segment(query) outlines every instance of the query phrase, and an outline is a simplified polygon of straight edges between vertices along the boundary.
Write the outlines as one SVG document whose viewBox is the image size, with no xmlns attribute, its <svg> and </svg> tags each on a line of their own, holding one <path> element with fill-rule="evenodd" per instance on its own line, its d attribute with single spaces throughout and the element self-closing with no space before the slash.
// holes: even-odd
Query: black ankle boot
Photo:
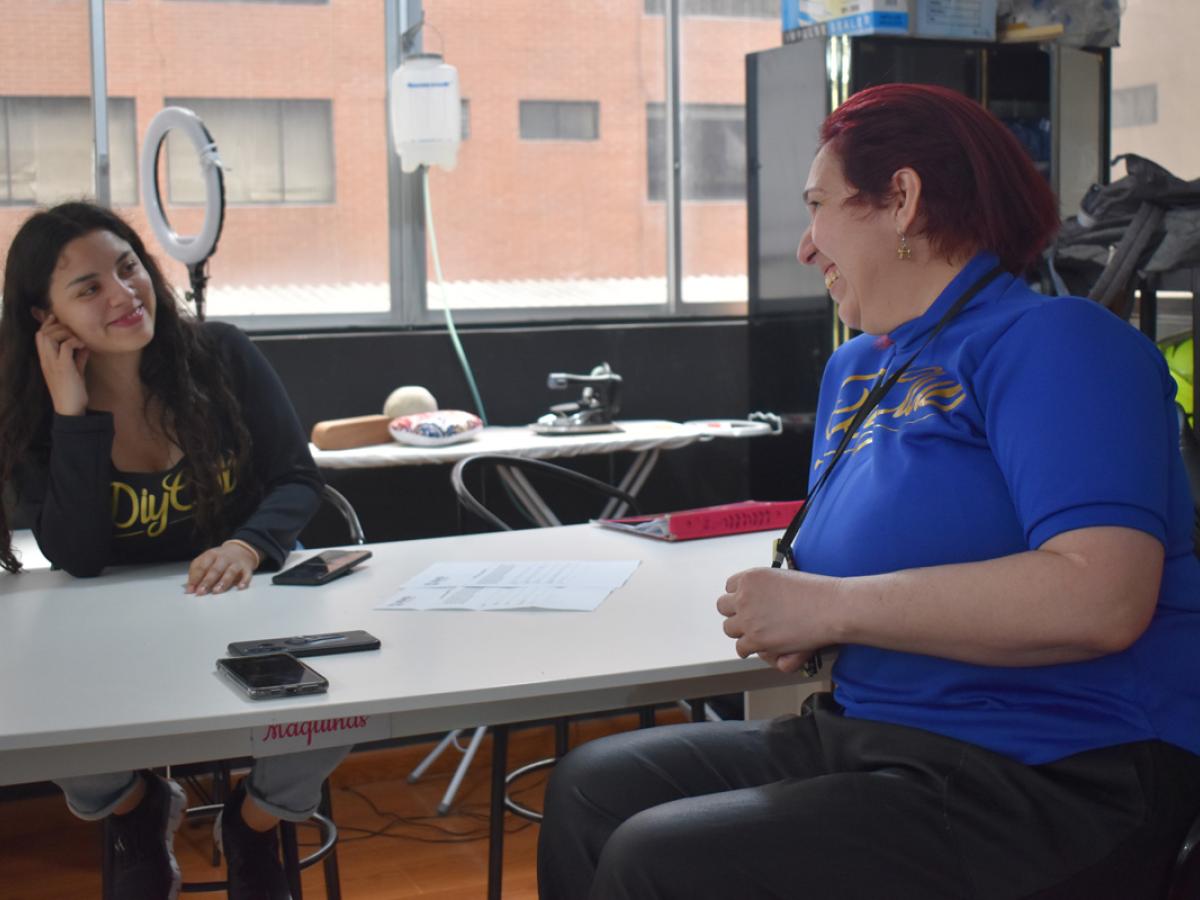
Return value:
<svg viewBox="0 0 1200 900">
<path fill-rule="evenodd" d="M 292 900 L 280 861 L 277 829 L 273 828 L 265 832 L 258 832 L 247 825 L 241 815 L 241 807 L 246 795 L 244 779 L 225 803 L 214 827 L 226 857 L 229 900 Z"/>
<path fill-rule="evenodd" d="M 144 797 L 134 809 L 123 815 L 112 815 L 109 819 L 109 833 L 112 846 L 112 864 L 111 879 L 113 900 L 174 900 L 178 895 L 180 884 L 180 872 L 173 853 L 173 837 L 180 824 L 185 804 L 184 792 L 178 785 L 147 771 L 140 774 L 146 785 Z"/>
</svg>

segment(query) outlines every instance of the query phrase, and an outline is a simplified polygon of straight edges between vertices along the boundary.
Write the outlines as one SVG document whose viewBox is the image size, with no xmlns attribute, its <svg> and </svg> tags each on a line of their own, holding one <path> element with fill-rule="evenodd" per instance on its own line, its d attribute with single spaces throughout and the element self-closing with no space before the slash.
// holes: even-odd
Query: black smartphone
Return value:
<svg viewBox="0 0 1200 900">
<path fill-rule="evenodd" d="M 318 554 L 276 574 L 272 578 L 273 584 L 294 585 L 321 585 L 347 574 L 356 566 L 373 555 L 370 550 L 329 550 Z"/>
<path fill-rule="evenodd" d="M 257 656 L 274 653 L 289 653 L 296 657 L 316 656 L 378 649 L 381 645 L 380 640 L 366 631 L 357 630 L 352 631 L 292 636 L 254 641 L 233 642 L 228 645 L 229 654 L 236 657 Z"/>
<path fill-rule="evenodd" d="M 216 664 L 219 671 L 229 679 L 252 699 L 263 699 L 296 695 L 322 693 L 328 689 L 328 680 L 306 664 L 287 653 L 276 653 L 268 655 L 218 659 Z"/>
</svg>

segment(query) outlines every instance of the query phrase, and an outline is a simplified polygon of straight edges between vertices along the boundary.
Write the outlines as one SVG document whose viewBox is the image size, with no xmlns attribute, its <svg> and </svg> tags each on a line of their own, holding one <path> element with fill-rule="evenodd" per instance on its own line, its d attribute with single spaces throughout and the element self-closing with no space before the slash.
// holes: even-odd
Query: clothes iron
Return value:
<svg viewBox="0 0 1200 900">
<path fill-rule="evenodd" d="M 613 421 L 620 409 L 621 376 L 613 372 L 607 362 L 594 367 L 589 375 L 554 372 L 549 374 L 547 384 L 550 389 L 565 389 L 572 384 L 583 384 L 580 400 L 550 406 L 550 411 L 531 425 L 533 432 L 544 435 L 565 435 L 616 432 L 622 431 Z"/>
</svg>

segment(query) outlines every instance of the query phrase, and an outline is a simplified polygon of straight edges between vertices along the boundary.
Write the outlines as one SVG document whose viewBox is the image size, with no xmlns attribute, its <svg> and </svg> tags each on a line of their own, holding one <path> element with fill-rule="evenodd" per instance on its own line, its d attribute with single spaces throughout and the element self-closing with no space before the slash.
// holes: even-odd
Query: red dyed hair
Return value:
<svg viewBox="0 0 1200 900">
<path fill-rule="evenodd" d="M 839 156 L 845 178 L 856 190 L 859 201 L 882 208 L 892 196 L 891 178 L 900 168 L 912 168 L 922 180 L 917 226 L 935 250 L 947 258 L 959 258 L 984 249 L 997 253 L 1003 266 L 1016 275 L 1027 269 L 1053 237 L 1059 227 L 1058 201 L 1022 146 L 1001 122 L 975 102 L 951 90 L 931 85 L 887 84 L 865 89 L 851 97 L 824 121 L 819 139 Z"/>
</svg>

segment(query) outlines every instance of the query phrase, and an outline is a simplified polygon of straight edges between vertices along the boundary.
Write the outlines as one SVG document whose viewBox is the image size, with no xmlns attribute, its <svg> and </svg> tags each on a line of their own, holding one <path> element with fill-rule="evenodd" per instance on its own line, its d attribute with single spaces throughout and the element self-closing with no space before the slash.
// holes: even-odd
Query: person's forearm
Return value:
<svg viewBox="0 0 1200 900">
<path fill-rule="evenodd" d="M 298 474 L 296 481 L 282 483 L 272 488 L 252 515 L 233 532 L 232 538 L 248 542 L 262 555 L 258 565 L 268 570 L 279 569 L 294 545 L 298 534 L 311 519 L 320 504 L 320 495 L 316 486 L 312 481 Z"/>
<path fill-rule="evenodd" d="M 44 484 L 40 486 L 42 496 L 34 514 L 33 529 L 41 551 L 56 566 L 75 576 L 93 576 L 99 574 L 108 562 L 112 537 L 112 516 L 110 502 L 112 426 L 110 415 L 89 415 L 74 417 L 56 417 L 48 470 Z"/>
<path fill-rule="evenodd" d="M 267 570 L 279 569 L 294 545 L 299 533 L 312 518 L 320 503 L 323 480 L 308 450 L 308 441 L 282 384 L 274 371 L 245 335 L 233 329 L 226 329 L 221 339 L 241 395 L 243 418 L 250 433 L 253 452 L 253 476 L 262 487 L 264 495 L 256 510 L 235 529 L 231 537 L 248 542 L 263 554 L 260 567 Z"/>
<path fill-rule="evenodd" d="M 1032 666 L 1085 660 L 1124 649 L 1142 633 L 1154 612 L 1161 569 L 1161 545 L 1148 535 L 1126 529 L 1090 529 L 1087 545 L 1066 541 L 1057 550 L 1041 549 L 992 560 L 841 579 L 821 600 L 819 612 L 832 643 L 862 644 L 986 665 Z M 1134 558 L 1130 558 L 1130 542 L 1136 545 Z"/>
</svg>

